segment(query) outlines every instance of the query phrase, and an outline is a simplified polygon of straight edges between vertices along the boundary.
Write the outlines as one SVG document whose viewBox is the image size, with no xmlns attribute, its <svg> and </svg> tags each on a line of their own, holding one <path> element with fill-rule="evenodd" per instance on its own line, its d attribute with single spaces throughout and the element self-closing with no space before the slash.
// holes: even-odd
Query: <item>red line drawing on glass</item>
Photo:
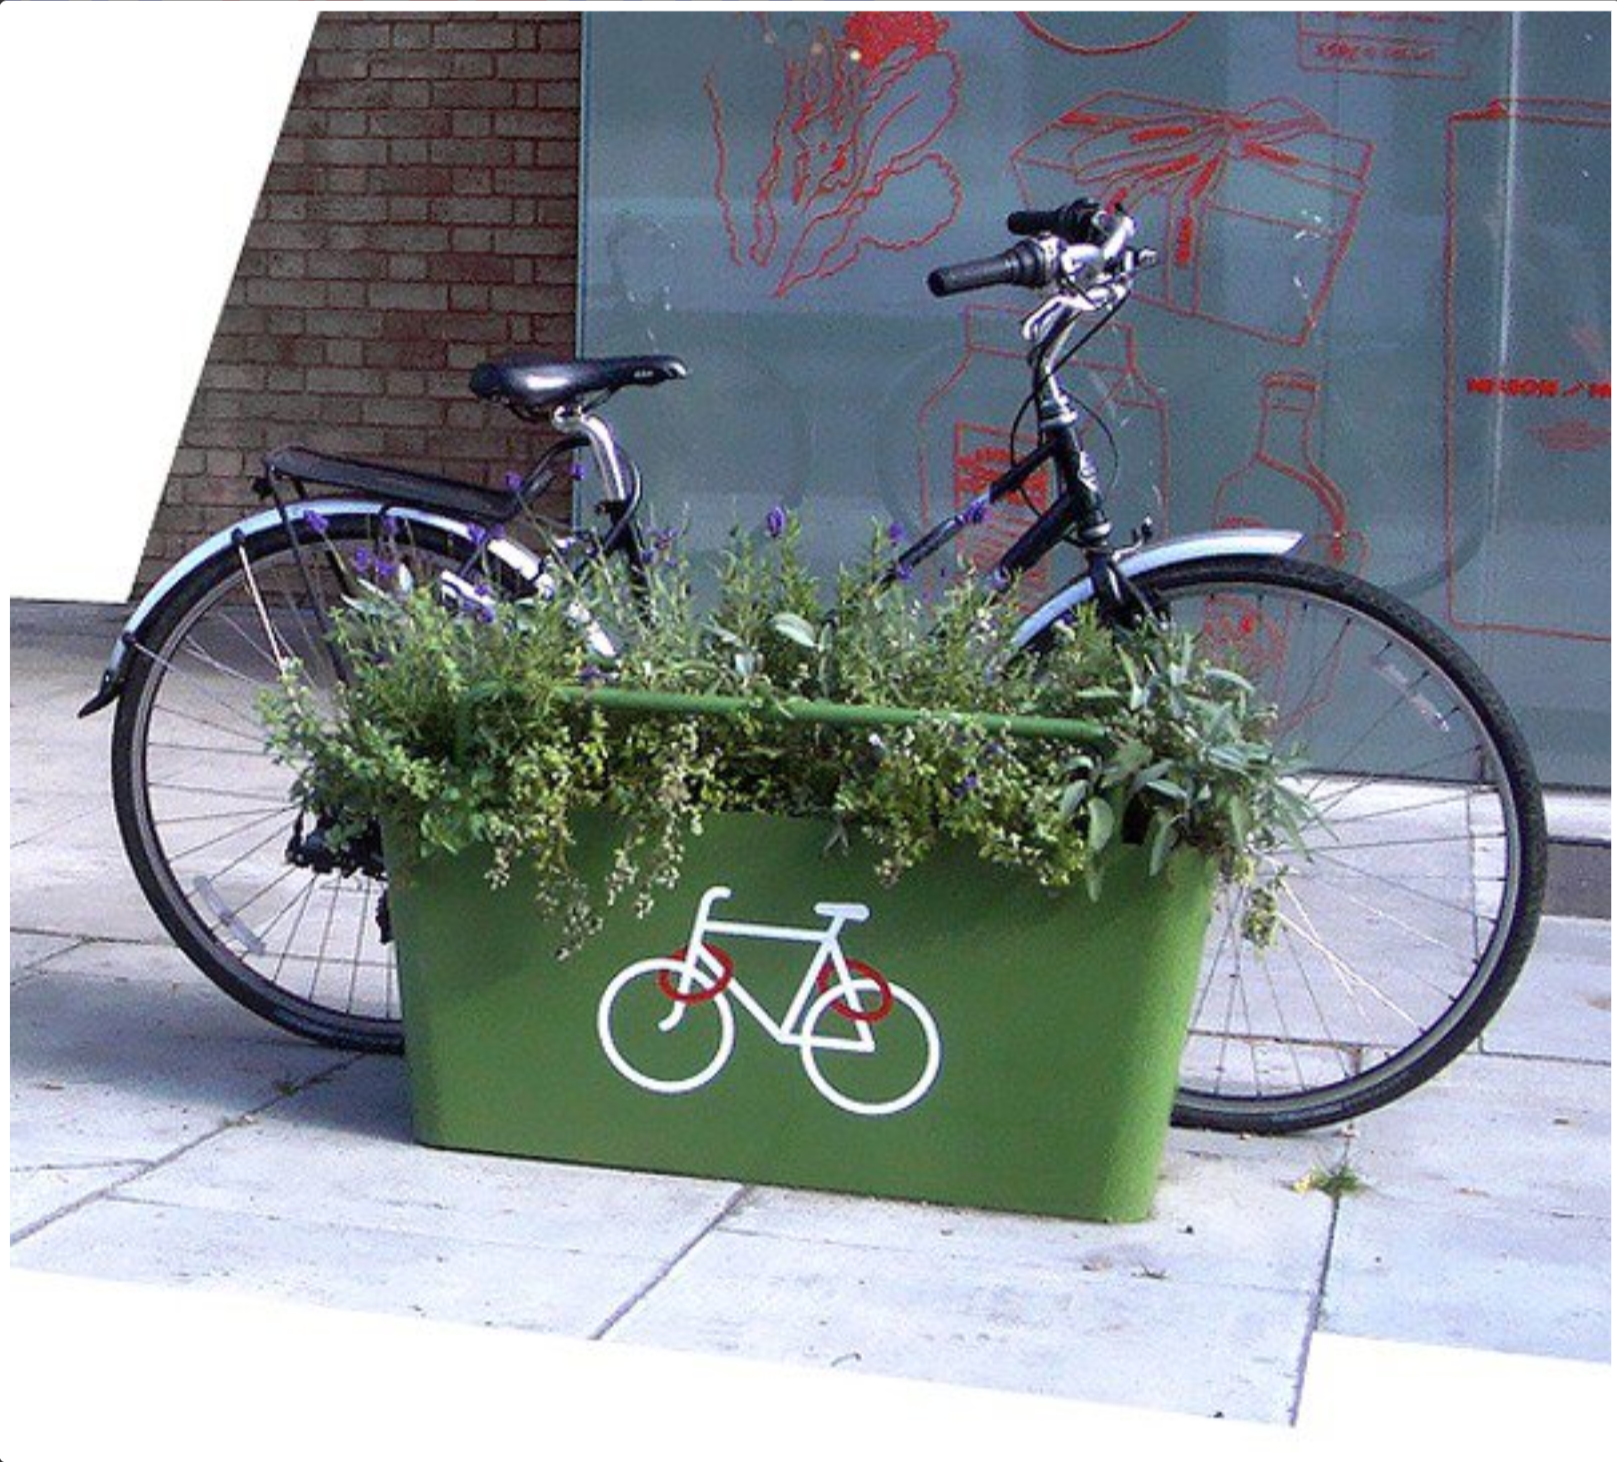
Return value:
<svg viewBox="0 0 1617 1462">
<path fill-rule="evenodd" d="M 1443 501 L 1446 618 L 1461 630 L 1609 643 L 1609 598 L 1599 594 L 1544 594 L 1531 570 L 1534 552 L 1557 553 L 1549 535 L 1559 534 L 1560 551 L 1579 555 L 1592 539 L 1585 525 L 1610 498 L 1609 242 L 1587 236 L 1596 215 L 1579 216 L 1580 233 L 1556 223 L 1557 211 L 1525 199 L 1516 204 L 1533 221 L 1525 256 L 1504 250 L 1499 191 L 1507 155 L 1519 187 L 1554 186 L 1581 174 L 1609 177 L 1611 108 L 1607 102 L 1553 97 L 1502 98 L 1451 114 L 1445 126 Z M 1532 328 L 1512 330 L 1504 360 L 1497 301 L 1501 287 L 1513 296 L 1512 318 Z M 1582 502 L 1585 516 L 1544 524 L 1544 509 Z"/>
<path fill-rule="evenodd" d="M 937 514 L 962 511 L 1012 464 L 1007 428 L 982 424 L 996 419 L 1005 401 L 1025 389 L 1026 360 L 1018 346 L 1021 312 L 1000 306 L 975 305 L 963 310 L 964 350 L 951 372 L 924 400 L 917 417 L 920 512 L 922 526 L 931 526 Z M 1124 488 L 1139 486 L 1148 494 L 1159 526 L 1167 526 L 1170 502 L 1170 440 L 1167 402 L 1141 368 L 1136 331 L 1119 323 L 1093 344 L 1073 370 L 1071 383 L 1083 400 L 1103 417 L 1119 440 L 1130 478 Z M 997 504 L 963 539 L 968 562 L 987 568 L 1049 503 L 1053 483 L 1043 471 L 1028 481 L 1025 498 L 1010 497 Z M 1015 443 L 1019 456 L 1035 446 L 1033 433 L 1023 432 Z M 1044 583 L 1042 567 L 1024 580 L 1024 587 L 1036 588 Z"/>
<path fill-rule="evenodd" d="M 1051 505 L 1051 479 L 1047 467 L 1031 476 L 1017 499 L 1005 499 L 993 507 L 979 528 L 965 539 L 964 557 L 980 572 L 991 572 L 1006 549 Z M 965 509 L 1013 464 L 1004 426 L 956 422 L 952 454 L 954 511 Z M 1028 607 L 1044 597 L 1048 581 L 1047 560 L 1023 573 L 1019 587 L 1021 596 L 1028 601 Z M 1019 433 L 1017 448 L 1019 455 L 1034 444 Z"/>
<path fill-rule="evenodd" d="M 1299 689 L 1287 683 L 1292 635 L 1305 631 L 1306 606 L 1289 605 L 1276 612 L 1261 594 L 1211 593 L 1203 603 L 1197 637 L 1219 662 L 1267 688 L 1265 694 L 1288 709 L 1276 717 L 1270 734 L 1279 741 L 1306 723 L 1309 717 L 1335 695 L 1344 649 L 1340 643 L 1316 660 L 1300 655 L 1299 662 L 1308 666 L 1309 681 Z"/>
<path fill-rule="evenodd" d="M 1173 311 L 1278 343 L 1301 346 L 1316 327 L 1355 232 L 1373 157 L 1373 144 L 1334 132 L 1322 116 L 1292 99 L 1271 98 L 1234 113 L 1126 91 L 1103 91 L 1087 98 L 1035 133 L 1010 158 L 1024 199 L 1031 205 L 1080 191 L 1103 197 L 1125 196 L 1145 236 L 1165 240 L 1163 266 L 1142 278 L 1135 295 Z"/>
<path fill-rule="evenodd" d="M 1591 452 L 1610 447 L 1612 434 L 1609 428 L 1597 427 L 1582 419 L 1570 419 L 1529 428 L 1529 433 L 1544 450 L 1559 452 Z"/>
<path fill-rule="evenodd" d="M 1319 466 L 1314 455 L 1315 433 L 1320 411 L 1320 387 L 1315 377 L 1303 372 L 1286 371 L 1267 374 L 1262 381 L 1256 441 L 1249 461 L 1219 481 L 1213 499 L 1213 527 L 1291 527 L 1307 530 L 1303 554 L 1333 567 L 1361 571 L 1369 554 L 1365 535 L 1351 526 L 1347 497 Z"/>
<path fill-rule="evenodd" d="M 1304 71 L 1377 75 L 1405 79 L 1464 79 L 1471 74 L 1470 60 L 1463 52 L 1464 40 L 1481 17 L 1448 12 L 1300 12 L 1297 17 L 1297 57 Z"/>
<path fill-rule="evenodd" d="M 805 45 L 784 45 L 767 17 L 759 17 L 763 38 L 780 70 L 781 100 L 771 126 L 733 136 L 731 115 L 715 71 L 704 80 L 716 157 L 714 188 L 730 257 L 737 266 L 766 272 L 777 299 L 812 281 L 828 279 L 853 265 L 866 250 L 902 251 L 920 248 L 953 223 L 962 204 L 963 188 L 953 165 L 934 145 L 958 108 L 962 78 L 958 58 L 940 45 L 950 22 L 930 12 L 866 12 L 850 14 L 837 36 L 817 27 Z"/>
<path fill-rule="evenodd" d="M 1055 14 L 1048 12 L 1015 12 L 1017 19 L 1039 39 L 1067 53 L 1079 56 L 1112 56 L 1145 50 L 1163 43 L 1178 34 L 1196 17 L 1194 12 L 1184 13 L 1164 26 L 1159 16 L 1109 13 Z"/>
</svg>

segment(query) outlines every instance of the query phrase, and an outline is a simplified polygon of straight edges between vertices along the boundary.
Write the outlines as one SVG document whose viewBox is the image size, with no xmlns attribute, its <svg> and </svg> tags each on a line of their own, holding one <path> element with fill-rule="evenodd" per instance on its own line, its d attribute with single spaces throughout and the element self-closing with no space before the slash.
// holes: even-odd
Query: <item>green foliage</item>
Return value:
<svg viewBox="0 0 1617 1462">
<path fill-rule="evenodd" d="M 1292 1184 L 1293 1190 L 1300 1193 L 1321 1192 L 1334 1199 L 1339 1199 L 1362 1191 L 1369 1186 L 1363 1177 L 1344 1159 L 1326 1167 L 1316 1166 L 1307 1174 Z"/>
<path fill-rule="evenodd" d="M 826 596 L 803 566 L 794 522 L 768 544 L 737 533 L 702 601 L 686 561 L 660 554 L 638 592 L 615 566 L 561 582 L 552 595 L 500 606 L 491 625 L 441 606 L 427 588 L 396 597 L 375 589 L 338 614 L 337 637 L 354 673 L 331 706 L 317 703 L 294 673 L 266 706 L 273 746 L 298 772 L 297 794 L 306 808 L 333 821 L 336 842 L 382 820 L 407 857 L 487 846 L 497 881 L 530 869 L 542 910 L 561 918 L 569 951 L 599 922 L 599 907 L 569 864 L 570 819 L 585 808 L 617 813 L 625 830 L 604 899 L 632 897 L 638 911 L 677 879 L 684 842 L 714 810 L 832 818 L 841 840 L 871 839 L 883 879 L 895 880 L 947 838 L 965 841 L 986 861 L 1023 868 L 1043 887 L 1100 890 L 1110 854 L 1125 842 L 1147 846 L 1154 873 L 1183 845 L 1213 857 L 1226 877 L 1247 884 L 1247 934 L 1263 939 L 1273 928 L 1272 854 L 1306 815 L 1267 739 L 1268 716 L 1246 682 L 1200 657 L 1189 635 L 1150 625 L 1116 636 L 1081 611 L 1035 652 L 1014 650 L 1015 605 L 968 575 L 930 601 L 874 578 L 884 541 L 876 534 L 869 564 L 844 571 Z M 557 690 L 608 682 L 632 689 L 745 696 L 762 708 L 793 697 L 930 712 L 912 724 L 879 729 L 794 721 L 752 710 L 735 716 L 632 716 Z M 969 720 L 971 712 L 1073 718 L 1096 723 L 1094 739 L 1077 742 L 998 735 Z M 608 633 L 619 653 L 602 659 L 579 628 L 585 613 Z"/>
</svg>

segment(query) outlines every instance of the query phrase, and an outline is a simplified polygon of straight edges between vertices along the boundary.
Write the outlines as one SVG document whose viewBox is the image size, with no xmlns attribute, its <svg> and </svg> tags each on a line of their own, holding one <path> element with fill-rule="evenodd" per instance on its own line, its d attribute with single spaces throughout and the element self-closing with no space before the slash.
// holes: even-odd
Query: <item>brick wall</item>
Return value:
<svg viewBox="0 0 1617 1462">
<path fill-rule="evenodd" d="M 574 346 L 578 188 L 580 22 L 569 14 L 324 14 L 318 22 L 143 556 L 140 588 L 201 537 L 258 506 L 247 489 L 263 451 L 291 440 L 497 485 L 507 469 L 532 462 L 538 432 L 468 394 L 465 375 L 480 359 L 519 346 L 570 354 Z"/>
</svg>

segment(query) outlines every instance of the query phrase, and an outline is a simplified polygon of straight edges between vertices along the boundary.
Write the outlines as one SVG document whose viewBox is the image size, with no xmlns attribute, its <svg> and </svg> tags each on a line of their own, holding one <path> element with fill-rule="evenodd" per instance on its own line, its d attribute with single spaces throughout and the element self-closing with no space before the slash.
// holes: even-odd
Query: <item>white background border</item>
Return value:
<svg viewBox="0 0 1617 1462">
<path fill-rule="evenodd" d="M 570 1450 L 583 1457 L 795 1455 L 1014 1458 L 1079 1456 L 1106 1447 L 1179 1458 L 1431 1456 L 1580 1453 L 1612 1433 L 1611 1367 L 1315 1337 L 1296 1431 L 651 1351 L 9 1271 L 0 1287 L 0 1455 L 13 1462 L 139 1457 L 320 1459 L 341 1455 L 484 1459 Z M 127 594 L 319 7 L 306 3 L 14 3 L 0 10 L 0 145 L 6 224 L 0 235 L 0 374 L 9 596 L 121 601 Z M 396 0 L 342 9 L 531 9 L 547 7 Z"/>
</svg>

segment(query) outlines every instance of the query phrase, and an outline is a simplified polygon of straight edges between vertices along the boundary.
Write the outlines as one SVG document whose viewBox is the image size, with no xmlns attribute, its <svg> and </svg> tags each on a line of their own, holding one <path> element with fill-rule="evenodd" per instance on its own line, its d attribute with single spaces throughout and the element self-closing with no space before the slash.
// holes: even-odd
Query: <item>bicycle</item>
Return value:
<svg viewBox="0 0 1617 1462">
<path fill-rule="evenodd" d="M 1288 877 L 1273 948 L 1246 945 L 1240 895 L 1220 899 L 1184 1059 L 1176 1117 L 1182 1124 L 1270 1133 L 1322 1125 L 1370 1111 L 1430 1078 L 1476 1039 L 1514 983 L 1535 937 L 1547 857 L 1542 799 L 1524 740 L 1498 694 L 1450 636 L 1381 588 L 1292 555 L 1301 533 L 1256 526 L 1155 541 L 1149 518 L 1118 544 L 1085 432 L 1106 425 L 1062 386 L 1060 371 L 1126 302 L 1137 273 L 1154 262 L 1124 208 L 1079 199 L 1057 210 L 1015 212 L 1006 222 L 1019 241 L 999 255 L 933 270 L 927 283 L 938 296 L 1006 285 L 1041 296 L 1024 323 L 1037 442 L 979 495 L 943 517 L 886 567 L 883 582 L 902 579 L 1048 467 L 1054 487 L 994 570 L 1007 586 L 1065 542 L 1081 553 L 1085 570 L 1025 616 L 1016 640 L 1032 654 L 1083 604 L 1120 628 L 1149 613 L 1186 625 L 1277 706 L 1276 736 L 1298 760 L 1320 815 Z M 267 759 L 251 700 L 298 647 L 309 676 L 329 685 L 342 674 L 323 647 L 329 606 L 354 589 L 353 554 L 385 554 L 397 583 L 436 582 L 444 595 L 476 612 L 493 596 L 547 591 L 553 554 L 576 566 L 623 554 L 633 570 L 645 556 L 641 474 L 599 411 L 618 389 L 659 386 L 687 373 L 673 355 L 558 362 L 522 353 L 479 365 L 469 382 L 475 395 L 557 428 L 561 437 L 510 493 L 291 447 L 270 453 L 255 487 L 273 506 L 202 543 L 161 578 L 133 612 L 86 714 L 117 700 L 112 769 L 119 826 L 141 887 L 178 945 L 230 996 L 285 1028 L 360 1051 L 400 1046 L 379 841 L 334 850 L 288 799 L 288 774 Z M 508 533 L 554 473 L 583 455 L 593 464 L 600 523 L 528 549 Z M 356 495 L 309 498 L 311 484 Z"/>
<path fill-rule="evenodd" d="M 840 947 L 843 926 L 868 920 L 869 908 L 859 903 L 815 903 L 814 912 L 830 922 L 821 930 L 714 920 L 713 906 L 733 896 L 729 887 L 713 886 L 701 896 L 688 945 L 673 955 L 631 963 L 605 987 L 598 1007 L 597 1028 L 603 1051 L 619 1073 L 648 1092 L 680 1096 L 706 1085 L 727 1065 L 737 1039 L 734 1006 L 739 1006 L 779 1045 L 797 1047 L 808 1079 L 831 1105 L 860 1116 L 886 1116 L 905 1110 L 926 1096 L 941 1066 L 942 1046 L 936 1023 L 922 1001 L 863 962 L 849 959 Z M 891 1031 L 888 1021 L 899 1012 L 909 1015 L 920 1034 L 922 1070 L 894 1093 L 874 1098 L 843 1091 L 823 1069 L 824 1053 L 837 1052 L 867 1058 L 877 1054 L 876 1030 Z M 812 945 L 814 952 L 783 1017 L 777 1022 L 737 978 L 733 959 L 709 940 L 715 934 Z M 666 1041 L 646 1041 L 646 1026 L 668 1038 L 689 1022 L 702 1021 L 702 1030 L 672 1053 L 672 1064 L 681 1071 L 690 1064 L 690 1046 L 695 1046 L 700 1063 L 693 1074 L 661 1075 L 646 1066 L 670 1059 Z M 641 1035 L 633 1058 L 624 1053 L 625 1037 L 613 1024 L 637 999 L 646 1008 L 627 1017 Z M 833 1016 L 852 1032 L 840 1035 Z"/>
</svg>

